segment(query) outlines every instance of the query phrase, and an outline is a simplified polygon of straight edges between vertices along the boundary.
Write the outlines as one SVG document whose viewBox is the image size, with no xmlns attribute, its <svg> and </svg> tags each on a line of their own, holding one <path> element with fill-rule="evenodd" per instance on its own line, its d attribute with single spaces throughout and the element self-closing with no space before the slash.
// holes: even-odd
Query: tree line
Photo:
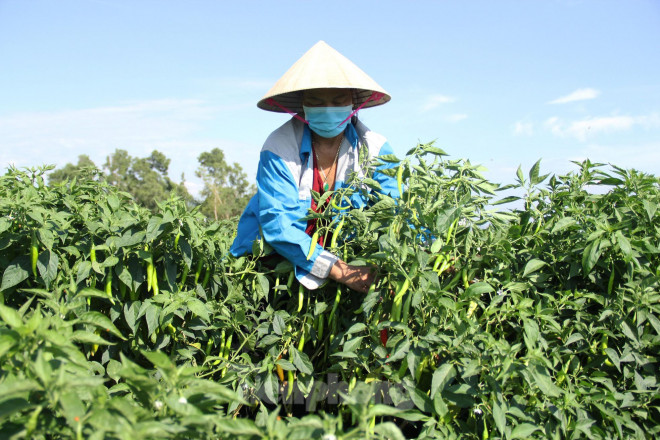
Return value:
<svg viewBox="0 0 660 440">
<path fill-rule="evenodd" d="M 255 186 L 249 183 L 246 174 L 238 163 L 228 164 L 221 149 L 215 148 L 208 152 L 201 153 L 197 159 L 199 164 L 194 174 L 202 180 L 204 185 L 199 199 L 190 194 L 185 185 L 185 176 L 182 174 L 180 183 L 176 183 L 167 175 L 171 160 L 155 149 L 147 158 L 131 157 L 126 150 L 118 149 L 108 157 L 102 167 L 98 167 L 87 155 L 80 155 L 76 164 L 68 163 L 62 167 L 54 170 L 48 176 L 48 185 L 55 185 L 64 183 L 91 171 L 95 171 L 99 178 L 115 186 L 120 190 L 131 194 L 138 203 L 153 211 L 157 208 L 157 204 L 167 199 L 173 194 L 185 200 L 190 208 L 199 207 L 200 212 L 211 219 L 226 219 L 241 214 L 249 200 L 256 191 Z"/>
</svg>

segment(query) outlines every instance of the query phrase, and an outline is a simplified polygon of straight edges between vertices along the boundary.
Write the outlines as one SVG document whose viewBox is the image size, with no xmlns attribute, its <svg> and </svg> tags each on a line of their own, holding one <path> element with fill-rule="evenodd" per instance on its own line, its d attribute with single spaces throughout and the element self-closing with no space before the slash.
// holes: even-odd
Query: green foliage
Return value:
<svg viewBox="0 0 660 440">
<path fill-rule="evenodd" d="M 62 168 L 52 171 L 47 178 L 50 185 L 66 185 L 75 179 L 95 177 L 97 179 L 103 180 L 115 186 L 121 191 L 131 194 L 138 203 L 152 211 L 156 211 L 158 203 L 164 201 L 173 194 L 182 198 L 193 206 L 193 198 L 188 192 L 183 181 L 179 184 L 174 183 L 168 176 L 168 171 L 170 160 L 162 153 L 155 150 L 146 158 L 132 158 L 126 150 L 117 149 L 112 155 L 107 157 L 103 170 L 98 169 L 94 163 L 85 155 L 80 155 L 77 166 L 69 163 Z"/>
<path fill-rule="evenodd" d="M 150 212 L 114 186 L 85 173 L 63 185 L 44 186 L 44 169 L 14 170 L 0 179 L 0 431 L 16 438 L 472 438 L 656 438 L 660 430 L 659 360 L 660 332 L 659 181 L 655 176 L 584 161 L 575 172 L 562 176 L 541 176 L 539 162 L 526 174 L 517 172 L 518 183 L 505 188 L 483 179 L 480 168 L 461 160 L 447 160 L 443 151 L 429 144 L 416 147 L 401 161 L 391 156 L 382 159 L 398 165 L 387 172 L 399 178 L 404 192 L 400 201 L 372 193 L 368 209 L 345 209 L 352 193 L 376 184 L 367 178 L 332 194 L 334 205 L 325 212 L 325 236 L 342 229 L 327 248 L 353 264 L 374 264 L 380 269 L 377 283 L 367 295 L 359 295 L 331 282 L 313 292 L 306 291 L 292 278 L 290 263 L 271 257 L 268 244 L 255 242 L 253 256 L 234 258 L 227 253 L 235 233 L 236 218 L 212 223 L 178 197 L 169 198 Z M 517 196 L 499 197 L 504 190 L 514 191 Z M 497 209 L 501 203 L 513 203 L 513 209 Z"/>
<path fill-rule="evenodd" d="M 238 162 L 230 166 L 226 162 L 222 150 L 215 148 L 210 152 L 204 152 L 198 158 L 200 166 L 196 172 L 197 177 L 202 179 L 204 183 L 204 188 L 201 193 L 204 199 L 200 209 L 203 214 L 215 220 L 226 219 L 240 215 L 255 192 L 255 188 L 247 182 L 247 178 Z"/>
<path fill-rule="evenodd" d="M 86 155 L 79 155 L 77 164 L 75 165 L 68 163 L 62 168 L 51 172 L 48 177 L 48 183 L 52 185 L 62 183 L 68 180 L 72 180 L 74 178 L 79 178 L 83 174 L 85 169 L 91 168 L 93 169 L 97 167 L 92 160 Z"/>
<path fill-rule="evenodd" d="M 174 183 L 168 176 L 168 171 L 170 160 L 162 153 L 155 150 L 146 158 L 133 158 L 124 150 L 116 150 L 114 154 L 108 157 L 104 166 L 107 171 L 105 178 L 108 182 L 116 186 L 121 190 L 131 194 L 139 203 L 152 211 L 156 210 L 158 203 L 164 201 L 173 193 L 178 196 L 191 203 L 192 198 L 185 187 L 183 181 L 179 184 Z"/>
<path fill-rule="evenodd" d="M 158 205 L 173 195 L 182 198 L 190 209 L 200 205 L 200 212 L 213 220 L 226 219 L 239 215 L 243 211 L 249 200 L 255 192 L 255 188 L 247 182 L 247 176 L 236 162 L 230 166 L 225 161 L 223 152 L 217 148 L 209 152 L 204 152 L 198 158 L 200 166 L 195 174 L 205 182 L 201 201 L 195 200 L 185 187 L 184 176 L 181 177 L 181 183 L 177 184 L 169 178 L 168 171 L 171 160 L 155 149 L 147 158 L 135 158 L 130 156 L 126 150 L 118 149 L 106 159 L 101 171 L 85 154 L 79 157 L 77 165 L 69 163 L 62 168 L 52 171 L 48 177 L 49 185 L 66 184 L 74 179 L 94 177 L 112 184 L 122 192 L 129 193 L 141 205 L 156 213 Z"/>
</svg>

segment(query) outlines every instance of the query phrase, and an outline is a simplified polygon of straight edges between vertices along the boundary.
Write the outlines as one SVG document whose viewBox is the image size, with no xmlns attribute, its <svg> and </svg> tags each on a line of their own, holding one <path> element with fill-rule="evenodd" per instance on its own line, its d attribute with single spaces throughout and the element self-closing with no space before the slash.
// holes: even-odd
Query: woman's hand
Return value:
<svg viewBox="0 0 660 440">
<path fill-rule="evenodd" d="M 351 289 L 360 292 L 367 293 L 370 287 L 375 280 L 376 274 L 375 268 L 370 266 L 351 266 L 341 260 L 339 260 L 332 266 L 329 277 L 334 280 L 345 285 Z"/>
</svg>

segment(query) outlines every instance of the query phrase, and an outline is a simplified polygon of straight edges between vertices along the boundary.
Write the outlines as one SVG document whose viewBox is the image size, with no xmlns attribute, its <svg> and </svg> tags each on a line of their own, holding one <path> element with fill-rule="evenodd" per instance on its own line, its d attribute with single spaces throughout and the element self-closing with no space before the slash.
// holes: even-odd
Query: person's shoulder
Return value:
<svg viewBox="0 0 660 440">
<path fill-rule="evenodd" d="M 269 151 L 283 158 L 287 158 L 298 155 L 299 150 L 299 146 L 301 142 L 303 133 L 303 123 L 294 118 L 293 117 L 271 133 L 267 138 L 262 148 L 262 152 Z"/>
<path fill-rule="evenodd" d="M 379 150 L 387 141 L 386 137 L 380 134 L 369 129 L 365 124 L 358 120 L 355 126 L 357 132 L 360 138 L 365 140 L 371 150 Z"/>
</svg>

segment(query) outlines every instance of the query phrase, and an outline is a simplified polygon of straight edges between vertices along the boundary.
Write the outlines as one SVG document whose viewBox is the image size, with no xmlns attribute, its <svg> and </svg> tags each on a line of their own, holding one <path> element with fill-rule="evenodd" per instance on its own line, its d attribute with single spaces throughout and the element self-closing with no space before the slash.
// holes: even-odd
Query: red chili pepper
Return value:
<svg viewBox="0 0 660 440">
<path fill-rule="evenodd" d="M 385 347 L 388 339 L 388 330 L 386 329 L 382 329 L 380 332 L 380 338 L 383 345 Z"/>
</svg>

